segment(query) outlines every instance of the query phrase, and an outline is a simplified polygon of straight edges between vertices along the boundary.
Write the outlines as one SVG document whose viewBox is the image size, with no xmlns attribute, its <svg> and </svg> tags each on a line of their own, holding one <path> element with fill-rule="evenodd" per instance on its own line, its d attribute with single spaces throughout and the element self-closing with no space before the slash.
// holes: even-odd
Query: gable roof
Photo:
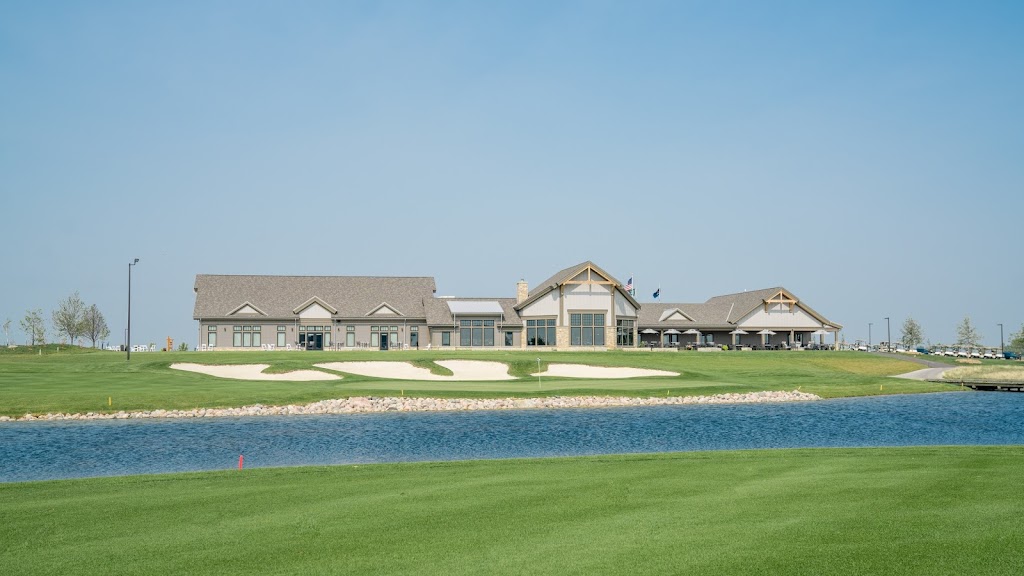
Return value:
<svg viewBox="0 0 1024 576">
<path fill-rule="evenodd" d="M 668 308 L 662 312 L 659 318 L 659 322 L 663 322 L 669 320 L 692 321 L 692 318 L 678 307 L 671 307 L 673 308 Z M 677 316 L 682 316 L 679 318 L 675 317 Z"/>
<path fill-rule="evenodd" d="M 567 268 L 556 273 L 530 290 L 525 301 L 514 306 L 517 311 L 522 309 L 571 279 L 589 267 L 612 282 L 616 290 L 621 294 L 636 308 L 640 308 L 640 304 L 623 288 L 621 282 L 589 260 Z"/>
<path fill-rule="evenodd" d="M 781 293 L 788 300 L 794 300 L 795 304 L 823 324 L 839 329 L 841 325 L 827 319 L 812 309 L 782 286 L 712 297 L 702 304 L 650 303 L 644 303 L 640 311 L 639 325 L 645 327 L 689 327 L 700 326 L 706 329 L 731 329 L 742 319 Z M 666 314 L 677 308 L 694 320 L 690 322 L 678 320 L 665 320 Z"/>
<path fill-rule="evenodd" d="M 435 283 L 433 277 L 332 276 L 215 275 L 214 275 L 198 274 L 195 280 L 196 299 L 193 319 L 226 317 L 238 307 L 238 302 L 247 302 L 271 318 L 292 318 L 298 313 L 294 312 L 315 300 L 339 318 L 361 318 L 385 300 L 393 308 L 402 310 L 408 318 L 425 318 L 423 301 L 433 297 Z"/>
<path fill-rule="evenodd" d="M 390 314 L 385 312 L 384 314 L 400 316 L 405 316 L 402 312 L 395 307 L 384 301 L 374 308 L 366 313 L 365 316 L 370 316 L 379 315 L 381 312 L 381 310 L 389 310 Z"/>
<path fill-rule="evenodd" d="M 323 308 L 332 314 L 337 314 L 338 310 L 317 296 L 314 296 L 292 309 L 292 314 L 299 314 L 314 304 L 316 304 Z"/>
<path fill-rule="evenodd" d="M 246 308 L 252 309 L 255 313 L 266 316 L 264 312 L 250 302 L 249 301 L 245 301 L 234 309 L 230 311 L 229 315 L 244 314 L 249 314 L 254 313 L 245 311 Z"/>
</svg>

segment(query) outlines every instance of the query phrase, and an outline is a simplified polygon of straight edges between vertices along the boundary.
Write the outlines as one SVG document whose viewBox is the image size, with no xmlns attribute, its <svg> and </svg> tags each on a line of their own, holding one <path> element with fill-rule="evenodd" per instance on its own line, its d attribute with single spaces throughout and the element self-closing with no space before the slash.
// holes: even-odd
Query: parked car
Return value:
<svg viewBox="0 0 1024 576">
<path fill-rule="evenodd" d="M 928 355 L 932 353 L 930 350 L 924 347 L 917 347 L 916 350 L 919 353 L 924 355 Z"/>
<path fill-rule="evenodd" d="M 1006 359 L 1011 360 L 1020 360 L 1021 356 L 1017 352 L 1009 351 L 1004 351 L 1002 356 Z"/>
<path fill-rule="evenodd" d="M 982 358 L 982 354 L 977 350 L 971 350 L 969 353 L 969 357 L 972 358 L 978 359 Z"/>
</svg>

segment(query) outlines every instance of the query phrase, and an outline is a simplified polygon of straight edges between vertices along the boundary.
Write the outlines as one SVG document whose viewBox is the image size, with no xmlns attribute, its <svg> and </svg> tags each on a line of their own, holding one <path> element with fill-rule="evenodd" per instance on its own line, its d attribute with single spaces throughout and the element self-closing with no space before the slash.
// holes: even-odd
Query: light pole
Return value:
<svg viewBox="0 0 1024 576">
<path fill-rule="evenodd" d="M 131 275 L 132 267 L 138 263 L 140 259 L 136 258 L 128 264 L 128 311 L 127 318 L 126 341 L 126 360 L 130 362 L 130 354 L 131 348 L 130 339 L 131 317 Z"/>
<path fill-rule="evenodd" d="M 887 351 L 890 352 L 892 351 L 891 341 L 890 320 L 889 316 L 885 318 L 887 325 Z"/>
<path fill-rule="evenodd" d="M 1001 344 L 1000 349 L 1000 355 L 1004 355 L 1004 345 L 1003 324 L 999 322 L 1000 332 L 1000 340 Z"/>
<path fill-rule="evenodd" d="M 868 348 L 869 353 L 871 350 L 871 331 L 873 323 L 869 323 L 869 329 Z"/>
</svg>

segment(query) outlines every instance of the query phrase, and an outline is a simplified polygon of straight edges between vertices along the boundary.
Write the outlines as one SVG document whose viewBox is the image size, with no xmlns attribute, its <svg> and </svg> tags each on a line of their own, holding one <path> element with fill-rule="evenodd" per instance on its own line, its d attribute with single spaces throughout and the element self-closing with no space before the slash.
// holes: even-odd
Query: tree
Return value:
<svg viewBox="0 0 1024 576">
<path fill-rule="evenodd" d="M 75 339 L 84 333 L 84 325 L 83 320 L 85 309 L 85 305 L 77 291 L 66 299 L 60 302 L 57 310 L 52 311 L 52 322 L 57 333 L 66 335 L 73 346 Z"/>
<path fill-rule="evenodd" d="M 957 346 L 965 348 L 978 348 L 981 336 L 974 327 L 970 320 L 969 316 L 965 316 L 963 320 L 957 327 L 957 337 L 958 335 Z"/>
<path fill-rule="evenodd" d="M 82 324 L 83 328 L 82 333 L 83 337 L 90 339 L 92 347 L 96 347 L 96 342 L 109 336 L 110 332 L 104 317 L 95 304 L 92 304 L 84 310 Z"/>
<path fill-rule="evenodd" d="M 1019 354 L 1024 353 L 1024 325 L 1022 325 L 1021 329 L 1017 332 L 1010 335 L 1010 341 L 1006 347 L 1006 349 L 1016 352 Z"/>
<path fill-rule="evenodd" d="M 3 324 L 3 328 L 5 333 L 6 343 L 9 348 L 10 345 L 10 333 L 9 335 L 10 327 L 12 322 L 10 318 L 7 318 Z"/>
<path fill-rule="evenodd" d="M 45 344 L 45 323 L 42 316 L 42 309 L 27 311 L 25 316 L 20 323 L 21 328 L 30 339 L 30 345 Z"/>
<path fill-rule="evenodd" d="M 911 349 L 917 347 L 924 341 L 923 332 L 920 326 L 912 317 L 908 317 L 903 324 L 901 341 L 906 348 Z"/>
</svg>

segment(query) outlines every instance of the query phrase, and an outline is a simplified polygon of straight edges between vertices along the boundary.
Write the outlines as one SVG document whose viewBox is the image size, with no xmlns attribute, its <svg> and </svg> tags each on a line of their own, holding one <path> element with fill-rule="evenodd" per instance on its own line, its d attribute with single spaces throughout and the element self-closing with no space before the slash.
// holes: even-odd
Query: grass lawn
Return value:
<svg viewBox="0 0 1024 576">
<path fill-rule="evenodd" d="M 505 352 L 501 351 L 311 352 L 168 352 L 134 353 L 129 363 L 122 353 L 63 347 L 59 351 L 52 345 L 42 349 L 0 350 L 0 415 L 15 416 L 31 413 L 171 409 L 242 406 L 249 404 L 282 405 L 358 395 L 405 395 L 440 397 L 495 397 L 561 395 L 704 395 L 729 392 L 799 389 L 826 397 L 941 391 L 955 389 L 949 385 L 888 378 L 893 375 L 920 369 L 920 365 L 903 360 L 853 352 L 801 352 L 769 351 L 708 353 L 690 352 Z M 509 363 L 511 373 L 521 380 L 497 382 L 422 382 L 387 380 L 347 374 L 339 381 L 311 382 L 237 381 L 168 369 L 172 362 L 219 364 L 270 364 L 269 372 L 312 369 L 315 362 L 378 360 L 406 361 L 444 371 L 432 362 L 443 359 L 494 360 Z M 543 367 L 552 362 L 662 369 L 681 373 L 680 377 L 668 377 L 606 380 L 542 378 L 542 390 L 530 374 L 536 370 L 538 356 Z"/>
<path fill-rule="evenodd" d="M 0 563 L 6 574 L 651 574 L 991 574 L 1021 574 L 1024 503 L 1015 487 L 1024 473 L 1024 446 L 782 450 L 274 469 L 0 484 Z"/>
<path fill-rule="evenodd" d="M 952 369 L 944 374 L 945 379 L 955 381 L 1008 382 L 1013 383 L 1024 382 L 1024 365 L 1018 363 L 1004 364 L 989 364 L 978 366 L 964 366 Z"/>
</svg>

